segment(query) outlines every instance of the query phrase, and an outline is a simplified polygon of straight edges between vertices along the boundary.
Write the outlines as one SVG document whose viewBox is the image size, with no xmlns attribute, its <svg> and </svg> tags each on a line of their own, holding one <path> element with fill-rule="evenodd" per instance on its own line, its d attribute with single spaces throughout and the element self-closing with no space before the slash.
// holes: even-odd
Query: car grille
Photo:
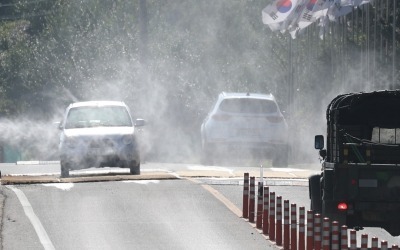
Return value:
<svg viewBox="0 0 400 250">
<path fill-rule="evenodd" d="M 115 144 L 113 140 L 109 138 L 102 138 L 104 139 L 100 139 L 92 140 L 90 141 L 89 146 L 91 148 L 99 148 L 114 147 Z"/>
</svg>

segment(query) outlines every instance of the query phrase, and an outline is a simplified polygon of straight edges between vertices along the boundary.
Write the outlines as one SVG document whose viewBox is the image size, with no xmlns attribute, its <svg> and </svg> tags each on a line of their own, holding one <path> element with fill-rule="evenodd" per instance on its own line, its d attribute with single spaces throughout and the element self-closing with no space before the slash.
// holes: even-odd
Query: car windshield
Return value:
<svg viewBox="0 0 400 250">
<path fill-rule="evenodd" d="M 275 103 L 273 101 L 261 99 L 239 98 L 236 98 L 232 99 L 227 99 L 225 100 L 221 103 L 219 108 L 221 111 L 235 113 L 249 113 L 262 114 L 273 113 L 277 111 L 277 107 Z"/>
<path fill-rule="evenodd" d="M 66 123 L 65 128 L 80 128 L 104 126 L 133 126 L 128 112 L 125 107 L 117 106 L 101 106 L 99 107 L 82 107 L 74 108 L 70 109 L 68 114 Z"/>
</svg>

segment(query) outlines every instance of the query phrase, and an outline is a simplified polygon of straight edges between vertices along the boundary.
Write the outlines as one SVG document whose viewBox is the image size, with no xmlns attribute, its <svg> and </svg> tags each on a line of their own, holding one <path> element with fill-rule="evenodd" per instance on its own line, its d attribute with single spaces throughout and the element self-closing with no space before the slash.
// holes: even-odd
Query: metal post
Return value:
<svg viewBox="0 0 400 250">
<path fill-rule="evenodd" d="M 256 221 L 254 220 L 255 214 L 254 216 L 255 210 L 255 177 L 250 177 L 250 193 L 249 210 L 249 222 L 253 223 Z"/>
<path fill-rule="evenodd" d="M 249 173 L 244 173 L 244 177 L 243 192 L 243 205 L 242 212 L 243 212 L 242 216 L 247 219 L 249 215 L 248 213 L 249 203 Z"/>
<path fill-rule="evenodd" d="M 263 210 L 263 182 L 259 182 L 258 185 L 257 209 L 257 213 L 256 228 L 258 229 L 262 229 Z"/>
<path fill-rule="evenodd" d="M 267 235 L 268 234 L 269 224 L 268 220 L 269 218 L 269 187 L 264 187 L 264 205 L 263 222 L 263 234 Z"/>
</svg>

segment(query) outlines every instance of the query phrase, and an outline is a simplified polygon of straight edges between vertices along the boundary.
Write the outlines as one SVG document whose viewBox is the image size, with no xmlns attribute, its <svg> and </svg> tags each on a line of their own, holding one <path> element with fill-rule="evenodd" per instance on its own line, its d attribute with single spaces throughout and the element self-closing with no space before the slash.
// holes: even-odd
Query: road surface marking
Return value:
<svg viewBox="0 0 400 250">
<path fill-rule="evenodd" d="M 39 238 L 39 239 L 43 246 L 45 250 L 51 250 L 55 249 L 55 248 L 52 243 L 39 219 L 34 212 L 32 207 L 24 193 L 20 190 L 16 188 L 12 185 L 9 185 L 11 186 L 8 186 L 17 196 L 20 202 L 23 207 L 25 214 L 29 219 L 35 230 Z"/>
<path fill-rule="evenodd" d="M 41 184 L 44 186 L 49 187 L 53 187 L 63 190 L 67 191 L 71 189 L 73 186 L 74 188 L 74 183 L 53 183 L 51 184 Z"/>
<path fill-rule="evenodd" d="M 213 168 L 211 165 L 211 167 L 196 165 L 188 166 L 187 169 L 197 171 L 218 171 L 227 172 L 231 174 L 232 176 L 234 171 L 231 169 L 223 167 L 218 167 L 214 166 Z"/>
<path fill-rule="evenodd" d="M 239 217 L 243 216 L 242 215 L 242 211 L 238 208 L 229 200 L 223 195 L 219 192 L 210 186 L 205 184 L 202 185 L 202 187 L 208 191 L 215 197 L 219 200 L 230 210 L 236 215 Z"/>
<path fill-rule="evenodd" d="M 195 183 L 201 184 L 201 186 L 209 192 L 220 201 L 230 210 L 236 215 L 239 217 L 243 216 L 242 215 L 242 211 L 238 208 L 228 199 L 222 194 L 218 191 L 210 186 L 206 184 L 202 184 L 202 182 L 198 180 L 189 178 L 186 178 L 189 180 Z"/>
<path fill-rule="evenodd" d="M 127 181 L 121 181 L 124 183 L 132 183 L 143 184 L 145 185 L 151 183 L 157 184 L 161 181 L 157 180 L 139 180 L 137 181 L 133 180 L 129 180 Z"/>
</svg>

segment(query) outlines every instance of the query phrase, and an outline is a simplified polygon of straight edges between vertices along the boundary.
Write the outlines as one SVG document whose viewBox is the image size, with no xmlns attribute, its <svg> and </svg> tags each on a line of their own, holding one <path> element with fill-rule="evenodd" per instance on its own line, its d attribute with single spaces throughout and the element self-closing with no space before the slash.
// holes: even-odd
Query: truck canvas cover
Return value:
<svg viewBox="0 0 400 250">
<path fill-rule="evenodd" d="M 340 95 L 333 99 L 328 106 L 326 115 L 327 121 L 327 130 L 326 151 L 323 155 L 324 161 L 321 174 L 310 178 L 310 195 L 312 206 L 327 216 L 333 219 L 337 219 L 351 227 L 375 226 L 384 228 L 393 235 L 400 235 L 400 89 L 390 91 L 378 91 L 366 93 L 353 93 Z M 346 209 L 340 210 L 338 204 L 346 204 Z"/>
</svg>

